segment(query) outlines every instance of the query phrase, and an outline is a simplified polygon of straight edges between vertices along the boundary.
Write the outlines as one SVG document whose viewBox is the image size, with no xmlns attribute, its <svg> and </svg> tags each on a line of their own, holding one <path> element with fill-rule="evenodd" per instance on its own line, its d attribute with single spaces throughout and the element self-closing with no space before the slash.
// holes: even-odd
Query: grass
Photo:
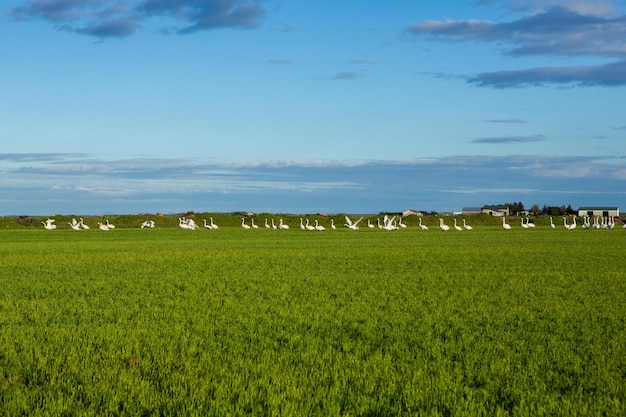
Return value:
<svg viewBox="0 0 626 417">
<path fill-rule="evenodd" d="M 244 230 L 237 227 L 194 231 L 177 229 L 117 229 L 112 232 L 29 229 L 0 231 L 0 398 L 0 414 L 15 415 L 361 415 L 490 415 L 623 415 L 626 411 L 626 272 L 621 264 L 624 230 L 505 230 L 499 227 L 478 227 L 472 232 L 419 231 L 416 227 L 394 232 L 363 229 L 319 232 Z"/>
</svg>

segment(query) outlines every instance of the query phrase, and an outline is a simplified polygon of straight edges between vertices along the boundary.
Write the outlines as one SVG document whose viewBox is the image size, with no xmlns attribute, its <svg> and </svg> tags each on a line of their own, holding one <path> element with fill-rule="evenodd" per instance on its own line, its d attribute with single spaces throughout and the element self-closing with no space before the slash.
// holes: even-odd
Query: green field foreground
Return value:
<svg viewBox="0 0 626 417">
<path fill-rule="evenodd" d="M 31 229 L 0 230 L 0 415 L 57 415 L 350 416 L 420 415 L 425 416 L 626 416 L 626 230 L 503 229 L 494 225 L 463 232 L 420 231 L 417 227 L 391 232 L 369 229 L 314 232 L 222 228 L 218 230 L 146 229 L 117 229 L 111 232 Z"/>
</svg>

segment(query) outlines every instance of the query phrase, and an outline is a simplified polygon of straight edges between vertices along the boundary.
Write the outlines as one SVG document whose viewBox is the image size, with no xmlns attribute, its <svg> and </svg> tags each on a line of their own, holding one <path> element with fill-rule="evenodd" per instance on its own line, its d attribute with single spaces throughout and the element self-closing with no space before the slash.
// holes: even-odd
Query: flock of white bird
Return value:
<svg viewBox="0 0 626 417">
<path fill-rule="evenodd" d="M 68 223 L 70 227 L 74 230 L 87 230 L 91 228 L 84 223 L 83 217 L 78 220 L 72 217 L 72 221 Z M 97 222 L 99 229 L 104 231 L 108 231 L 115 228 L 115 225 L 109 223 L 109 220 L 106 220 L 105 223 Z M 46 221 L 42 221 L 45 229 L 49 230 L 53 230 L 57 228 L 55 223 L 55 219 L 48 218 Z M 151 226 L 149 227 L 154 227 L 154 221 Z M 145 225 L 148 222 L 144 222 Z M 144 227 L 142 224 L 142 228 Z"/>
<path fill-rule="evenodd" d="M 377 228 L 383 230 L 399 230 L 408 226 L 402 222 L 401 216 L 396 220 L 396 216 L 385 215 L 381 224 L 379 217 L 375 226 L 368 218 L 367 227 L 371 229 Z M 614 218 L 594 216 L 593 223 L 589 216 L 584 216 L 580 227 L 587 229 L 613 229 L 615 225 Z M 309 219 L 300 218 L 300 229 L 304 231 L 323 231 L 327 229 L 316 218 L 313 225 Z M 266 218 L 263 228 L 285 230 L 291 228 L 280 218 L 277 224 L 272 218 L 271 222 Z M 179 228 L 191 230 L 196 230 L 201 227 L 193 220 L 183 217 L 179 219 Z M 86 230 L 91 228 L 84 223 L 83 217 L 78 220 L 72 217 L 72 221 L 68 223 L 73 230 Z M 359 224 L 364 217 L 352 221 L 346 214 L 344 226 L 352 230 L 359 230 Z M 474 229 L 468 225 L 463 217 L 461 226 L 457 224 L 457 219 L 453 219 L 453 229 L 459 231 L 470 231 Z M 259 229 L 259 225 L 255 224 L 254 218 L 250 218 L 250 224 L 246 223 L 246 218 L 242 218 L 241 227 L 245 229 Z M 567 217 L 563 217 L 563 225 L 566 230 L 574 230 L 577 226 L 576 216 L 571 223 L 567 222 Z M 103 223 L 97 222 L 99 230 L 108 231 L 116 227 L 107 220 Z M 528 217 L 520 219 L 520 226 L 525 229 L 531 229 L 535 227 Z M 214 223 L 211 216 L 209 222 L 203 218 L 203 228 L 208 229 L 219 229 L 218 225 Z M 45 229 L 50 230 L 56 229 L 55 219 L 48 219 L 42 222 Z M 448 231 L 452 228 L 444 222 L 443 218 L 439 218 L 439 227 L 443 232 Z M 141 228 L 154 228 L 156 223 L 152 220 L 147 220 L 142 223 Z M 513 227 L 507 222 L 505 217 L 502 217 L 502 227 L 508 231 Z M 422 230 L 428 230 L 427 226 L 422 224 L 421 216 L 417 226 Z M 550 228 L 556 229 L 552 216 L 550 217 Z M 336 229 L 333 218 L 331 218 L 329 228 Z M 626 229 L 626 222 L 622 227 Z"/>
<path fill-rule="evenodd" d="M 581 227 L 585 229 L 612 229 L 616 226 L 613 217 L 605 217 L 595 216 L 592 224 L 590 216 L 584 216 Z M 576 217 L 573 217 L 572 223 L 568 223 L 566 215 L 563 218 L 563 225 L 565 229 L 570 230 L 576 229 L 577 225 Z M 521 220 L 521 227 L 525 229 L 533 228 L 535 227 L 535 223 L 531 223 L 527 217 L 525 222 L 523 217 Z M 505 218 L 503 216 L 502 223 L 503 229 L 509 230 L 511 229 L 511 225 L 507 223 Z M 550 219 L 550 229 L 556 229 L 556 225 L 554 224 L 552 216 Z M 623 226 L 626 230 L 626 222 Z"/>
</svg>

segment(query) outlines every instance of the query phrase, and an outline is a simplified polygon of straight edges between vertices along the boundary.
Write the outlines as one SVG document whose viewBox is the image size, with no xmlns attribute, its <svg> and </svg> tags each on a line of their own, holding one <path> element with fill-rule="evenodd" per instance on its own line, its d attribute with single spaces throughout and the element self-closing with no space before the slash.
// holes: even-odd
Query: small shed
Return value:
<svg viewBox="0 0 626 417">
<path fill-rule="evenodd" d="M 619 217 L 619 207 L 580 207 L 578 210 L 578 216 L 584 217 L 585 216 L 594 217 L 598 216 L 603 217 Z"/>
</svg>

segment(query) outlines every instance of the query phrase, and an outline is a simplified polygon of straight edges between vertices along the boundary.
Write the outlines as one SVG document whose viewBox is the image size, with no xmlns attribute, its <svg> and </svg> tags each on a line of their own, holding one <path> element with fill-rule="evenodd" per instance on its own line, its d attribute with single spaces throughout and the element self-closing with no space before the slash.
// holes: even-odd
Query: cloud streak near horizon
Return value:
<svg viewBox="0 0 626 417">
<path fill-rule="evenodd" d="M 4 178 L 0 190 L 3 196 L 3 214 L 21 214 L 131 212 L 183 212 L 189 210 L 220 211 L 226 212 L 241 210 L 303 213 L 326 212 L 360 212 L 401 211 L 408 208 L 440 211 L 457 210 L 461 207 L 524 200 L 525 204 L 572 205 L 606 204 L 617 205 L 626 198 L 626 192 L 618 192 L 626 177 L 626 159 L 588 157 L 494 156 L 457 156 L 400 161 L 365 160 L 361 161 L 260 161 L 247 163 L 225 164 L 187 159 L 142 158 L 109 161 L 78 154 L 0 154 L 0 172 Z"/>
<path fill-rule="evenodd" d="M 174 32 L 180 34 L 185 34 L 228 27 L 235 28 L 252 29 L 260 26 L 265 11 L 259 0 L 137 0 L 96 0 L 86 1 L 64 0 L 25 0 L 22 5 L 10 9 L 8 13 L 11 18 L 18 21 L 41 20 L 51 23 L 59 30 L 71 32 L 103 39 L 108 38 L 125 38 L 133 35 L 143 29 L 154 29 L 162 33 Z M 167 19 L 172 25 L 153 28 L 151 23 Z"/>
<path fill-rule="evenodd" d="M 626 14 L 609 15 L 593 13 L 592 9 L 576 8 L 577 2 L 550 7 L 509 22 L 496 22 L 481 20 L 449 20 L 443 21 L 433 20 L 410 24 L 407 29 L 408 34 L 433 42 L 482 42 L 486 44 L 494 44 L 504 49 L 505 54 L 518 58 L 531 56 L 566 57 L 590 57 L 601 60 L 611 59 L 611 62 L 602 62 L 595 65 L 538 67 L 516 70 L 485 72 L 467 78 L 468 83 L 483 87 L 504 88 L 535 86 L 554 84 L 586 86 L 619 86 L 626 85 Z"/>
</svg>

